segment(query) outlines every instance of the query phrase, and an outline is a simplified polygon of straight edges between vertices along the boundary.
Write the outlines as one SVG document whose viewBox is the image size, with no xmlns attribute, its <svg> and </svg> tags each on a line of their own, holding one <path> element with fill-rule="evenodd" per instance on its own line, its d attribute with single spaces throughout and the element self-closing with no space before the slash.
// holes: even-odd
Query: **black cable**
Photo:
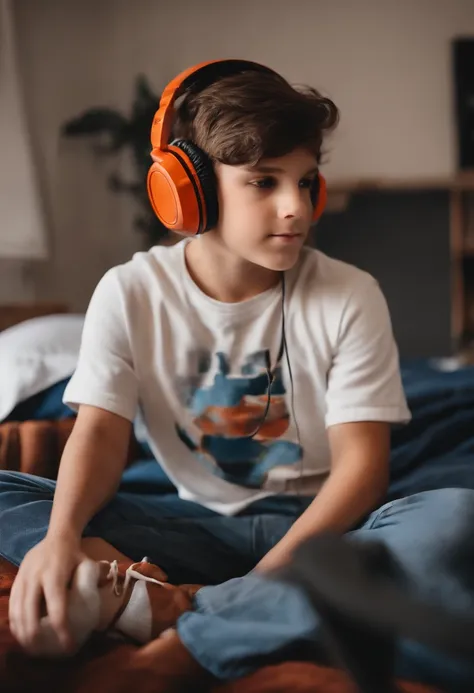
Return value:
<svg viewBox="0 0 474 693">
<path fill-rule="evenodd" d="M 303 456 L 303 449 L 301 443 L 301 439 L 300 430 L 296 415 L 295 406 L 295 390 L 291 364 L 286 336 L 286 326 L 285 305 L 286 289 L 285 276 L 283 272 L 282 277 L 282 334 L 284 350 L 287 364 L 291 388 L 291 396 L 290 400 L 291 406 L 291 414 L 292 414 L 296 431 L 300 457 L 300 466 L 299 483 L 297 489 L 297 496 L 302 500 L 299 486 L 300 487 L 303 476 L 304 467 Z"/>
<path fill-rule="evenodd" d="M 247 435 L 248 438 L 252 438 L 259 432 L 265 421 L 268 414 L 271 403 L 271 390 L 275 377 L 275 371 L 279 364 L 285 351 L 284 313 L 284 302 L 285 296 L 284 279 L 284 275 L 282 275 L 282 324 L 280 344 L 274 368 L 271 367 L 271 362 L 270 357 L 267 353 L 267 358 L 266 373 L 268 382 L 267 383 L 267 389 L 266 393 L 267 399 L 264 412 L 256 428 L 252 433 Z"/>
<path fill-rule="evenodd" d="M 286 360 L 289 376 L 291 390 L 290 401 L 291 414 L 293 418 L 296 431 L 298 445 L 300 457 L 300 467 L 299 484 L 297 488 L 297 496 L 301 498 L 299 486 L 303 477 L 303 449 L 301 443 L 301 439 L 300 430 L 296 415 L 295 406 L 295 391 L 294 382 L 286 334 L 286 316 L 285 311 L 286 289 L 285 274 L 282 272 L 281 283 L 281 336 L 280 345 L 275 365 L 272 370 L 269 356 L 268 359 L 266 373 L 268 379 L 267 390 L 266 394 L 267 398 L 265 409 L 262 417 L 256 429 L 246 437 L 252 438 L 259 432 L 265 421 L 268 414 L 271 403 L 271 389 L 275 377 L 274 372 L 281 361 L 284 354 Z"/>
</svg>

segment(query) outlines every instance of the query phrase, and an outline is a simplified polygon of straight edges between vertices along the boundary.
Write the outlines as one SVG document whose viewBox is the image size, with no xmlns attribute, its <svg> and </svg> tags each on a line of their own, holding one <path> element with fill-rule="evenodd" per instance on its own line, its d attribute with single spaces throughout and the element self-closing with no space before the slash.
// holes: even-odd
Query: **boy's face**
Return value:
<svg viewBox="0 0 474 693">
<path fill-rule="evenodd" d="M 311 185 L 317 173 L 317 159 L 305 149 L 297 149 L 282 157 L 263 160 L 255 167 L 216 164 L 219 200 L 219 225 L 214 231 L 228 250 L 238 257 L 271 270 L 280 271 L 290 269 L 296 262 L 309 230 L 312 218 L 313 208 L 310 196 Z"/>
</svg>

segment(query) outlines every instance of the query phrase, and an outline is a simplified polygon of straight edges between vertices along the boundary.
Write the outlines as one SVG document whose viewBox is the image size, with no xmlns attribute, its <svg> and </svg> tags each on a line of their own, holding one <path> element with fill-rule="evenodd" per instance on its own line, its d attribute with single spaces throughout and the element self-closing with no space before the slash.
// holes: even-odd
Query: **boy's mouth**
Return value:
<svg viewBox="0 0 474 693">
<path fill-rule="evenodd" d="M 299 233 L 287 233 L 283 234 L 270 234 L 270 238 L 272 238 L 280 242 L 288 242 L 286 243 L 294 242 L 300 239 L 301 239 L 303 234 Z"/>
</svg>

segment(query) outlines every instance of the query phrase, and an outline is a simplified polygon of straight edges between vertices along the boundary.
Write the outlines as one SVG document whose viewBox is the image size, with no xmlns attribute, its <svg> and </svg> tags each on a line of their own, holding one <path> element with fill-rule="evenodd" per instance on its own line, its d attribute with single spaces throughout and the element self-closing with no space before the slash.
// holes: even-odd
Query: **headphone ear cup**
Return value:
<svg viewBox="0 0 474 693">
<path fill-rule="evenodd" d="M 208 155 L 194 143 L 188 140 L 177 139 L 172 142 L 171 145 L 178 148 L 185 153 L 192 165 L 199 181 L 202 191 L 204 207 L 204 214 L 206 222 L 202 232 L 212 229 L 217 225 L 218 217 L 218 207 L 217 184 L 214 168 Z"/>
<path fill-rule="evenodd" d="M 314 222 L 318 221 L 326 208 L 327 200 L 327 185 L 324 177 L 319 172 L 312 185 L 310 192 L 314 210 L 313 211 L 313 216 L 312 221 Z"/>
<path fill-rule="evenodd" d="M 153 163 L 149 170 L 147 178 L 147 189 L 150 202 L 156 215 L 164 226 L 170 230 L 187 235 L 197 235 L 203 228 L 202 199 L 197 182 L 191 168 L 191 164 L 183 152 L 179 157 L 174 151 L 155 149 L 152 152 Z"/>
</svg>

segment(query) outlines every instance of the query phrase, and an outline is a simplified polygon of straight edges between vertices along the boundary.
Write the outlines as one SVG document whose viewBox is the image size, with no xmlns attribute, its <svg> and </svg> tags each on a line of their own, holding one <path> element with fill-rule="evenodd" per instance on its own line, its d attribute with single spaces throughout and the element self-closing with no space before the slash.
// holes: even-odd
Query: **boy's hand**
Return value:
<svg viewBox="0 0 474 693">
<path fill-rule="evenodd" d="M 291 561 L 292 553 L 290 549 L 286 547 L 284 537 L 280 542 L 273 547 L 260 561 L 255 567 L 255 571 L 259 573 L 270 573 L 283 567 Z"/>
<path fill-rule="evenodd" d="M 9 618 L 11 631 L 21 645 L 31 654 L 35 654 L 35 640 L 38 634 L 40 617 L 44 606 L 66 654 L 75 646 L 68 631 L 67 616 L 67 587 L 77 566 L 85 557 L 80 548 L 80 538 L 46 538 L 27 553 L 21 565 L 12 588 L 9 606 Z"/>
</svg>

